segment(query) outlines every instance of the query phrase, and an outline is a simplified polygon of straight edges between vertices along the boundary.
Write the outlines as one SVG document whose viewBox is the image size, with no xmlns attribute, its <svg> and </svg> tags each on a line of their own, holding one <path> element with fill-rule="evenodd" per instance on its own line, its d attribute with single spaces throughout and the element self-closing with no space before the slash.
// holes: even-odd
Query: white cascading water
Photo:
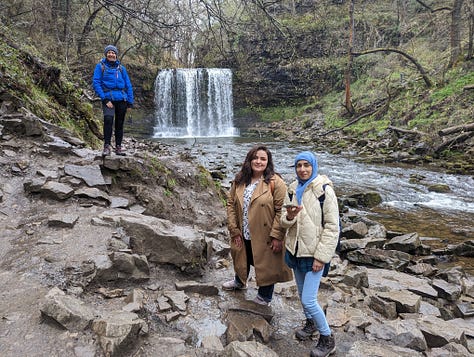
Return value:
<svg viewBox="0 0 474 357">
<path fill-rule="evenodd" d="M 238 136 L 238 131 L 233 125 L 232 84 L 232 73 L 230 69 L 207 68 L 199 68 L 197 69 L 164 69 L 159 72 L 155 81 L 156 125 L 154 129 L 154 137 L 219 137 Z"/>
</svg>

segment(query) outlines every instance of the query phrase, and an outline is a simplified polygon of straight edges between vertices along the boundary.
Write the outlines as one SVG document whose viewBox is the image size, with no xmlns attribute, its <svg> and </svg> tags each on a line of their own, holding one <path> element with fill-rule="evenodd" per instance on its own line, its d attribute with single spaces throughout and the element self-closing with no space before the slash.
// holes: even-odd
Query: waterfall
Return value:
<svg viewBox="0 0 474 357">
<path fill-rule="evenodd" d="M 232 73 L 230 69 L 207 68 L 199 68 L 197 69 L 164 69 L 159 72 L 155 81 L 156 125 L 154 129 L 154 137 L 215 137 L 238 136 L 238 130 L 233 127 L 232 82 Z"/>
</svg>

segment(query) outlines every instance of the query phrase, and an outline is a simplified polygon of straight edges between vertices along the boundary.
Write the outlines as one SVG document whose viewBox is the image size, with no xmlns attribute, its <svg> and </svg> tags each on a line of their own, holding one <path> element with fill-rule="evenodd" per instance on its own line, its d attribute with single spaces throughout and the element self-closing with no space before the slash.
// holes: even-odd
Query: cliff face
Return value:
<svg viewBox="0 0 474 357">
<path fill-rule="evenodd" d="M 243 105 L 247 102 L 264 106 L 269 106 L 284 102 L 295 102 L 314 96 L 320 96 L 337 88 L 342 89 L 342 73 L 344 65 L 342 55 L 333 61 L 328 61 L 328 55 L 335 52 L 330 48 L 333 40 L 328 32 L 316 30 L 298 33 L 286 39 L 280 36 L 255 38 L 242 38 L 239 44 L 244 57 L 237 59 L 234 84 L 235 88 L 235 101 L 237 106 Z"/>
<path fill-rule="evenodd" d="M 329 32 L 323 29 L 309 29 L 296 33 L 281 34 L 281 33 L 270 34 L 262 32 L 239 37 L 237 44 L 238 50 L 226 60 L 219 61 L 216 66 L 233 68 L 234 101 L 237 108 L 250 104 L 265 106 L 275 105 L 279 103 L 297 101 L 314 96 L 318 96 L 336 88 L 342 88 L 342 73 L 344 64 L 342 54 L 333 45 L 338 39 L 333 37 Z M 329 60 L 329 55 L 334 56 L 333 60 Z M 203 52 L 210 49 L 202 49 Z"/>
</svg>

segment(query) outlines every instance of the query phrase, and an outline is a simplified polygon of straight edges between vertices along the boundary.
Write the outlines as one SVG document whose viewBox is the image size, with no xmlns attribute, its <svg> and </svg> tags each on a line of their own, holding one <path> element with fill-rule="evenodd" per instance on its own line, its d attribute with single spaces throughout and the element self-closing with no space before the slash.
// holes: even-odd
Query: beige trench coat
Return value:
<svg viewBox="0 0 474 357">
<path fill-rule="evenodd" d="M 286 185 L 280 176 L 275 175 L 270 179 L 275 182 L 273 196 L 271 190 L 270 185 L 261 180 L 253 193 L 249 207 L 248 218 L 257 286 L 267 286 L 279 282 L 291 281 L 293 277 L 291 271 L 284 262 L 285 251 L 284 242 L 281 253 L 273 253 L 271 246 L 272 237 L 279 240 L 284 240 L 284 231 L 280 225 L 281 209 L 286 192 Z M 227 198 L 227 223 L 231 238 L 231 252 L 235 272 L 242 282 L 246 282 L 248 277 L 246 252 L 244 244 L 239 250 L 233 241 L 232 237 L 242 233 L 243 219 L 243 197 L 245 185 L 235 186 L 233 183 Z"/>
</svg>

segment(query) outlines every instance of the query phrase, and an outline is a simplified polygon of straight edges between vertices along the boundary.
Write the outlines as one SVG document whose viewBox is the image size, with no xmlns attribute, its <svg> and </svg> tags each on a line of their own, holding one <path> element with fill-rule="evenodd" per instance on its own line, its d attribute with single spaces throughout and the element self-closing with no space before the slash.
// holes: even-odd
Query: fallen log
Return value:
<svg viewBox="0 0 474 357">
<path fill-rule="evenodd" d="M 330 130 L 318 135 L 319 136 L 324 136 L 330 133 L 332 133 L 343 129 L 355 123 L 360 120 L 377 112 L 377 110 L 375 110 L 362 114 L 346 124 L 341 127 Z"/>
<path fill-rule="evenodd" d="M 465 91 L 470 90 L 474 90 L 474 84 L 470 85 L 467 85 L 463 87 L 464 92 Z"/>
<path fill-rule="evenodd" d="M 461 143 L 474 136 L 474 131 L 470 131 L 459 135 L 451 139 L 446 141 L 441 144 L 435 149 L 435 153 L 439 153 L 445 149 L 450 147 L 453 145 Z"/>
<path fill-rule="evenodd" d="M 461 132 L 474 131 L 474 123 L 467 123 L 469 124 L 464 124 L 451 127 L 443 129 L 438 131 L 439 136 L 444 136 L 459 132 Z"/>
<path fill-rule="evenodd" d="M 401 132 L 399 133 L 405 134 L 417 136 L 423 136 L 427 135 L 426 133 L 414 130 L 405 129 L 392 126 L 389 126 L 386 128 L 396 132 Z"/>
</svg>

